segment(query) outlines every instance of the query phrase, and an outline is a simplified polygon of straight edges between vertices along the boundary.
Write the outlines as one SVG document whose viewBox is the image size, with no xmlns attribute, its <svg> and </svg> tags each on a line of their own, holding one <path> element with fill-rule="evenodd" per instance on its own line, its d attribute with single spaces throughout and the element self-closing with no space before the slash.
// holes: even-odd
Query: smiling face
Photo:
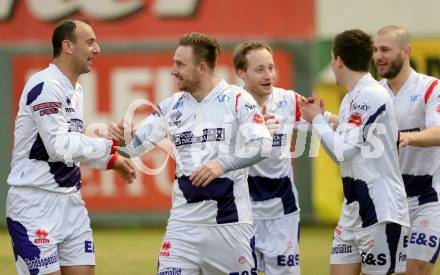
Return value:
<svg viewBox="0 0 440 275">
<path fill-rule="evenodd" d="M 378 35 L 374 42 L 374 50 L 373 57 L 374 63 L 377 68 L 378 73 L 382 78 L 393 79 L 398 75 L 402 68 L 406 58 L 408 58 L 408 47 L 401 47 L 397 42 L 394 33 L 385 33 L 387 34 Z"/>
<path fill-rule="evenodd" d="M 180 91 L 194 92 L 199 85 L 200 81 L 199 66 L 195 64 L 195 60 L 192 47 L 188 46 L 179 46 L 176 50 L 173 59 L 174 61 L 171 72 L 172 76 L 177 80 L 177 86 Z"/>
<path fill-rule="evenodd" d="M 96 39 L 94 32 L 91 26 L 85 23 L 80 21 L 76 21 L 76 27 L 75 34 L 76 40 L 75 42 L 69 41 L 71 44 L 72 54 L 72 58 L 74 65 L 75 71 L 79 74 L 87 73 L 91 71 L 92 61 L 101 51 Z"/>
<path fill-rule="evenodd" d="M 247 62 L 247 68 L 244 70 L 240 68 L 237 72 L 238 76 L 244 81 L 245 87 L 249 92 L 259 97 L 271 95 L 273 85 L 275 80 L 275 69 L 273 57 L 271 53 L 267 49 L 261 48 L 255 50 L 250 51 L 246 56 Z"/>
</svg>

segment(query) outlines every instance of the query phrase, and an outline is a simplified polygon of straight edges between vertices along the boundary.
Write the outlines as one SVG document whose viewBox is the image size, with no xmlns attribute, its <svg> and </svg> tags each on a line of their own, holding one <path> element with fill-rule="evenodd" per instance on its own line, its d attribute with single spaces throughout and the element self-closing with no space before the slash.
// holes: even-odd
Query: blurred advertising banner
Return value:
<svg viewBox="0 0 440 275">
<path fill-rule="evenodd" d="M 158 103 L 167 97 L 175 90 L 173 78 L 170 74 L 170 69 L 172 62 L 173 51 L 146 51 L 134 53 L 109 53 L 99 55 L 94 61 L 92 72 L 82 76 L 80 81 L 84 90 L 84 105 L 85 114 L 84 122 L 86 134 L 93 133 L 94 129 L 105 127 L 106 123 L 113 121 L 117 122 L 126 115 L 128 110 L 137 104 L 136 111 L 133 116 L 135 125 L 148 115 L 153 109 L 144 104 L 138 104 L 147 102 Z M 88 208 L 91 212 L 158 211 L 168 210 L 171 204 L 170 194 L 174 177 L 174 160 L 168 152 L 172 151 L 170 144 L 164 144 L 143 155 L 141 159 L 135 161 L 137 173 L 137 178 L 135 182 L 129 185 L 124 182 L 112 171 L 98 171 L 82 166 L 82 192 Z M 46 67 L 50 61 L 49 54 L 27 54 L 25 55 L 15 55 L 11 57 L 13 78 L 12 85 L 13 94 L 12 101 L 12 119 L 16 116 L 18 101 L 25 82 L 31 73 Z M 283 87 L 293 87 L 293 77 L 294 73 L 292 61 L 294 57 L 292 51 L 281 49 L 275 49 L 274 53 L 278 72 L 278 84 Z M 232 68 L 232 52 L 229 48 L 222 53 L 217 71 L 219 78 L 223 78 L 232 83 L 238 83 Z"/>
<path fill-rule="evenodd" d="M 172 39 L 188 32 L 205 32 L 223 38 L 241 38 L 260 37 L 290 39 L 295 38 L 311 38 L 314 34 L 314 1 L 286 0 L 277 0 L 275 4 L 265 0 L 223 0 L 219 1 L 203 0 L 113 0 L 29 0 L 25 1 L 13 0 L 1 0 L 0 5 L 0 42 L 47 42 L 50 37 L 54 26 L 61 20 L 69 17 L 87 20 L 92 23 L 100 41 L 144 41 L 148 39 Z"/>
</svg>

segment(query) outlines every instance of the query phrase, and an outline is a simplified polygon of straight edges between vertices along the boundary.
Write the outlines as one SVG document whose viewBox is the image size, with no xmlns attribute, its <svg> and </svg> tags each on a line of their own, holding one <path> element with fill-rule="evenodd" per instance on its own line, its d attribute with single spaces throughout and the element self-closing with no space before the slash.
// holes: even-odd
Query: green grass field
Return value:
<svg viewBox="0 0 440 275">
<path fill-rule="evenodd" d="M 151 275 L 155 274 L 158 253 L 160 249 L 164 229 L 160 228 L 148 228 L 144 229 L 94 229 L 95 249 L 97 260 L 96 275 L 135 275 L 142 274 Z M 328 274 L 329 266 L 329 254 L 333 228 L 327 227 L 302 227 L 301 232 L 301 272 L 305 275 L 324 275 Z M 4 229 L 0 229 L 0 274 L 5 275 L 16 274 L 12 251 L 9 236 Z"/>
<path fill-rule="evenodd" d="M 160 228 L 147 228 L 145 229 L 98 229 L 94 230 L 95 248 L 97 260 L 96 275 L 155 275 L 157 256 L 161 245 L 164 229 Z M 333 231 L 333 227 L 301 227 L 301 275 L 325 275 L 329 274 L 329 255 L 332 235 Z M 0 275 L 9 275 L 16 274 L 15 266 L 9 236 L 4 229 L 0 229 Z M 440 269 L 437 265 L 433 275 L 440 275 Z"/>
</svg>

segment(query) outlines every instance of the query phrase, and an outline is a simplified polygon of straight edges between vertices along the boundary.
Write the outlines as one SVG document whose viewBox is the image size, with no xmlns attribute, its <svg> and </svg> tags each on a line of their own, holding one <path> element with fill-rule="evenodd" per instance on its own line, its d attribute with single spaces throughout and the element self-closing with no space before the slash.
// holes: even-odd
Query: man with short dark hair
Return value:
<svg viewBox="0 0 440 275">
<path fill-rule="evenodd" d="M 101 52 L 92 27 L 83 21 L 68 20 L 61 23 L 55 28 L 52 39 L 54 54 L 53 60 L 49 67 L 32 75 L 28 80 L 21 96 L 14 132 L 15 136 L 11 168 L 7 183 L 11 186 L 8 192 L 6 214 L 8 230 L 12 240 L 18 274 L 49 274 L 90 275 L 94 274 L 95 258 L 92 233 L 89 217 L 80 193 L 81 181 L 79 162 L 101 170 L 114 169 L 130 182 L 135 177 L 133 168 L 129 161 L 119 156 L 116 151 L 114 141 L 102 138 L 92 138 L 83 134 L 83 91 L 81 85 L 77 82 L 79 75 L 90 72 L 93 59 Z"/>
<path fill-rule="evenodd" d="M 174 62 L 171 73 L 177 81 L 179 91 L 158 105 L 155 111 L 142 122 L 132 135 L 132 141 L 121 148 L 131 156 L 136 156 L 151 148 L 165 137 L 169 137 L 175 146 L 176 170 L 176 178 L 173 186 L 172 207 L 158 263 L 158 274 L 175 274 L 188 275 L 207 274 L 211 275 L 222 274 L 256 274 L 251 209 L 245 167 L 255 164 L 263 159 L 262 150 L 264 143 L 271 144 L 270 134 L 265 126 L 263 117 L 252 97 L 241 88 L 216 79 L 215 70 L 220 46 L 214 38 L 200 33 L 190 33 L 181 37 L 173 58 Z M 112 135 L 121 145 L 125 145 L 124 130 L 131 131 L 131 127 L 119 124 L 112 127 Z"/>
<path fill-rule="evenodd" d="M 341 103 L 337 130 L 333 131 L 322 114 L 319 99 L 301 100 L 300 105 L 303 118 L 312 123 L 314 129 L 319 135 L 322 143 L 330 157 L 340 165 L 344 195 L 344 203 L 342 213 L 334 234 L 331 257 L 331 275 L 384 274 L 405 273 L 405 240 L 409 224 L 408 211 L 405 190 L 399 168 L 397 147 L 398 135 L 394 106 L 386 90 L 368 73 L 373 51 L 373 43 L 369 35 L 360 30 L 348 30 L 337 35 L 333 45 L 331 65 L 338 85 L 342 85 L 349 90 Z"/>
<path fill-rule="evenodd" d="M 379 75 L 384 78 L 380 83 L 386 88 L 393 100 L 397 113 L 398 128 L 400 132 L 399 151 L 400 168 L 405 185 L 408 200 L 411 225 L 407 253 L 407 275 L 431 275 L 440 250 L 440 95 L 440 90 L 437 78 L 418 73 L 410 67 L 410 58 L 411 50 L 409 33 L 401 27 L 395 26 L 385 26 L 379 30 L 374 42 L 374 61 Z"/>
</svg>

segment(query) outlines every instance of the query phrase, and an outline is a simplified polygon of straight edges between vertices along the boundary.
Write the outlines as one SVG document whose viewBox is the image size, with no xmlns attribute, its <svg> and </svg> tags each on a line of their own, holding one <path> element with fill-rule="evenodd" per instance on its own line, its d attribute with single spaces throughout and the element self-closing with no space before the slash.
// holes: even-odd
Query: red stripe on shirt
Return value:
<svg viewBox="0 0 440 275">
<path fill-rule="evenodd" d="M 300 121 L 301 113 L 299 106 L 299 98 L 298 94 L 295 93 L 296 107 L 295 121 L 297 122 Z"/>
<path fill-rule="evenodd" d="M 438 80 L 434 80 L 427 90 L 425 94 L 424 100 L 426 105 L 426 103 L 427 103 L 432 93 L 434 88 L 437 86 L 438 82 Z"/>
<path fill-rule="evenodd" d="M 236 99 L 235 108 L 236 114 L 238 111 L 238 100 L 241 95 L 241 93 L 239 93 L 236 95 Z"/>
</svg>

